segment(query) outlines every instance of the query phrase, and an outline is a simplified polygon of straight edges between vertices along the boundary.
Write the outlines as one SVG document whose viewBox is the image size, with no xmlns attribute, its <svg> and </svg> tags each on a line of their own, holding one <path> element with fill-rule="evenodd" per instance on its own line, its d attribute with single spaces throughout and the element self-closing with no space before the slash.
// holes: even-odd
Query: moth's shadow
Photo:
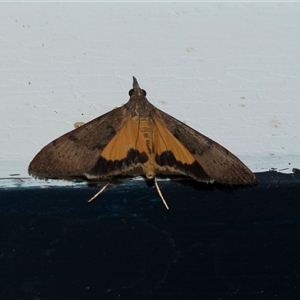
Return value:
<svg viewBox="0 0 300 300">
<path fill-rule="evenodd" d="M 159 186 L 165 188 L 176 183 L 185 187 L 191 188 L 197 191 L 211 191 L 218 190 L 231 192 L 237 190 L 248 187 L 244 185 L 229 185 L 213 182 L 215 183 L 211 183 L 201 182 L 188 178 L 184 177 L 162 177 L 160 176 L 157 182 Z M 129 177 L 115 176 L 110 180 L 110 184 L 116 185 L 125 183 L 133 182 L 135 177 Z M 105 181 L 88 181 L 86 182 L 89 187 L 94 187 L 99 185 L 103 185 L 109 182 L 109 180 Z M 149 187 L 155 186 L 154 178 L 150 180 L 143 176 L 145 184 Z M 140 185 L 140 181 L 136 180 L 135 183 Z M 250 185 L 250 188 L 256 185 Z"/>
<path fill-rule="evenodd" d="M 188 178 L 183 177 L 183 178 L 174 177 L 174 178 L 166 177 L 170 180 L 166 180 L 158 181 L 158 184 L 165 187 L 169 185 L 169 184 L 178 183 L 183 186 L 191 188 L 197 191 L 208 191 L 221 190 L 231 192 L 235 190 L 236 190 L 247 187 L 248 186 L 242 185 L 228 185 L 214 182 L 212 183 L 201 182 Z M 145 180 L 147 185 L 152 187 L 153 185 L 154 187 L 154 180 Z M 167 178 L 159 177 L 161 179 L 165 179 Z"/>
</svg>

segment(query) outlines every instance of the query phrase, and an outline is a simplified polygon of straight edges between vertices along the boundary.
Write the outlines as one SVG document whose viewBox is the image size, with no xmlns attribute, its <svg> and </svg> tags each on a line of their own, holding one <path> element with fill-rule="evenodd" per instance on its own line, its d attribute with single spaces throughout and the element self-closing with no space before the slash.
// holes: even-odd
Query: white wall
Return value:
<svg viewBox="0 0 300 300">
<path fill-rule="evenodd" d="M 14 172 L 27 177 L 27 166 L 35 154 L 47 143 L 73 128 L 73 123 L 80 121 L 85 122 L 127 102 L 133 75 L 137 77 L 141 87 L 147 91 L 149 101 L 158 107 L 220 143 L 238 156 L 254 171 L 264 171 L 274 168 L 288 172 L 293 168 L 300 168 L 300 3 L 137 3 L 0 3 L 0 118 L 0 178 L 7 177 Z"/>
</svg>

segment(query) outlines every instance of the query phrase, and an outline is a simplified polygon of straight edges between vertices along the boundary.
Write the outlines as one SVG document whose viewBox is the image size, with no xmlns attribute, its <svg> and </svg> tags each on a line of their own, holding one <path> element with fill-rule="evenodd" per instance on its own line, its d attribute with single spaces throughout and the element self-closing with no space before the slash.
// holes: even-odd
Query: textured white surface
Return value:
<svg viewBox="0 0 300 300">
<path fill-rule="evenodd" d="M 148 99 L 151 103 L 220 143 L 238 156 L 254 171 L 264 171 L 275 168 L 290 172 L 292 168 L 300 168 L 300 19 L 300 5 L 296 3 L 132 3 L 0 3 L 0 45 L 1 52 L 0 71 L 0 179 L 14 173 L 27 177 L 27 166 L 35 154 L 47 143 L 73 128 L 73 124 L 78 121 L 86 122 L 110 110 L 127 102 L 133 75 L 137 77 L 141 87 L 147 91 Z"/>
</svg>

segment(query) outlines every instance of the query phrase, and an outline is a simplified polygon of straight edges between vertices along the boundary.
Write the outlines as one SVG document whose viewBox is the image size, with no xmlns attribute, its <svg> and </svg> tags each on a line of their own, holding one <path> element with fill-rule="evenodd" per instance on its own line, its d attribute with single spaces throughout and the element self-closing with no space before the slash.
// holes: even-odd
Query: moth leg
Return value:
<svg viewBox="0 0 300 300">
<path fill-rule="evenodd" d="M 154 182 L 158 193 L 161 198 L 161 199 L 167 210 L 169 210 L 169 208 L 166 201 L 163 196 L 159 187 L 157 183 L 156 177 L 154 177 Z"/>
<path fill-rule="evenodd" d="M 88 200 L 89 203 L 95 199 L 95 198 L 105 190 L 110 183 L 111 180 L 110 180 L 99 190 L 101 191 L 99 191 L 92 197 Z"/>
</svg>

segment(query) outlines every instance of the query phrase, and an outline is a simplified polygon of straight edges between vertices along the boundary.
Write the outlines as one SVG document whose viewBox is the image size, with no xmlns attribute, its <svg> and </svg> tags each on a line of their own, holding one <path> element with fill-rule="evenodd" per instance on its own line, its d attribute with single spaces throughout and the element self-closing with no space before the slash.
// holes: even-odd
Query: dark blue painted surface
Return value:
<svg viewBox="0 0 300 300">
<path fill-rule="evenodd" d="M 170 207 L 170 212 L 166 211 L 154 188 L 137 181 L 112 185 L 92 203 L 85 202 L 97 191 L 97 188 L 34 188 L 0 190 L 1 247 L 0 252 L 0 299 L 300 299 L 300 174 L 284 175 L 273 172 L 258 174 L 259 184 L 255 187 L 231 189 L 177 182 L 160 182 L 161 189 Z"/>
</svg>

